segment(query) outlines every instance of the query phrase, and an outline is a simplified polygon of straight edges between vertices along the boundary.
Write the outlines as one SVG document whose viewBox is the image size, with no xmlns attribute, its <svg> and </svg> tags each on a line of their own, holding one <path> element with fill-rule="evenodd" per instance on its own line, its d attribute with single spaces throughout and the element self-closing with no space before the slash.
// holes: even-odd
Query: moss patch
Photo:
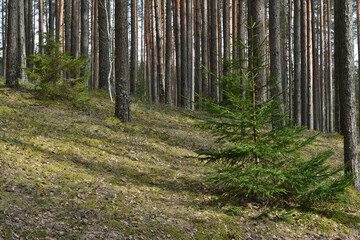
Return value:
<svg viewBox="0 0 360 240">
<path fill-rule="evenodd" d="M 245 205 L 235 205 L 219 199 L 204 181 L 204 175 L 210 169 L 194 159 L 193 150 L 201 148 L 205 149 L 215 147 L 214 141 L 208 134 L 194 127 L 195 120 L 188 117 L 189 111 L 163 106 L 156 106 L 133 100 L 132 106 L 133 122 L 125 125 L 113 117 L 113 105 L 104 91 L 90 92 L 91 101 L 84 104 L 34 99 L 28 88 L 16 91 L 5 88 L 2 80 L 0 84 L 0 238 L 9 239 L 21 238 L 36 239 L 122 239 L 131 237 L 137 239 L 238 239 L 263 237 L 267 239 L 282 237 L 299 238 L 358 237 L 359 231 L 360 195 L 353 190 L 349 190 L 350 200 L 325 204 L 310 210 L 297 209 L 289 215 L 285 209 L 270 211 L 265 206 Z M 337 135 L 320 135 L 315 145 L 308 149 L 309 154 L 330 147 L 336 152 L 331 161 L 335 164 L 342 162 L 342 139 Z"/>
</svg>

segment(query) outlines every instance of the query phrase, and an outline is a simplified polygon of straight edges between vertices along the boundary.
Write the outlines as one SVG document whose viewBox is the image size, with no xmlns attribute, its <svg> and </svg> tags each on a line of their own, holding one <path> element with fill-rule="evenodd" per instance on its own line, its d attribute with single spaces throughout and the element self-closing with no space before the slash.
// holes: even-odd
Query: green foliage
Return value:
<svg viewBox="0 0 360 240">
<path fill-rule="evenodd" d="M 239 198 L 247 197 L 259 201 L 273 202 L 278 201 L 282 202 L 289 201 L 307 205 L 339 197 L 352 182 L 352 176 L 342 174 L 343 168 L 333 168 L 326 164 L 326 160 L 333 154 L 329 151 L 321 152 L 308 159 L 303 152 L 304 147 L 312 143 L 318 134 L 305 138 L 303 133 L 305 128 L 294 124 L 289 118 L 281 102 L 282 95 L 272 97 L 260 103 L 258 94 L 260 88 L 265 87 L 270 89 L 275 86 L 260 86 L 257 81 L 257 72 L 266 67 L 262 58 L 254 55 L 258 48 L 251 48 L 241 44 L 249 53 L 247 59 L 240 60 L 250 62 L 250 67 L 242 70 L 238 61 L 225 60 L 231 67 L 230 73 L 221 79 L 223 84 L 223 95 L 225 100 L 221 103 L 217 103 L 211 99 L 204 99 L 198 106 L 207 111 L 211 117 L 202 119 L 201 128 L 208 130 L 217 138 L 219 145 L 218 149 L 213 150 L 197 151 L 201 160 L 214 164 L 214 171 L 206 178 L 212 182 L 230 197 Z"/>
<path fill-rule="evenodd" d="M 35 83 L 40 89 L 40 96 L 43 97 L 53 99 L 82 100 L 86 100 L 86 93 L 87 87 L 85 84 L 91 73 L 89 73 L 80 77 L 75 77 L 83 71 L 84 65 L 88 60 L 81 56 L 81 57 L 74 59 L 69 53 L 59 50 L 63 47 L 60 41 L 47 37 L 44 45 L 39 46 L 44 49 L 44 55 L 32 55 L 27 59 L 35 68 L 25 68 L 27 74 L 30 80 Z M 66 80 L 66 75 L 73 76 Z"/>
</svg>

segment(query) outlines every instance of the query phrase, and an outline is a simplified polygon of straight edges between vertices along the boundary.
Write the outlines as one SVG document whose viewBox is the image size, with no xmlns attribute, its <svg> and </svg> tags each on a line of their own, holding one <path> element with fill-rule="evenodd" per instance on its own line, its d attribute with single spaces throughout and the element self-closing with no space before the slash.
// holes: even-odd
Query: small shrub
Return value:
<svg viewBox="0 0 360 240">
<path fill-rule="evenodd" d="M 76 77 L 83 71 L 84 65 L 88 60 L 83 57 L 81 57 L 74 59 L 69 53 L 61 51 L 62 43 L 51 38 L 47 37 L 44 45 L 39 46 L 44 49 L 44 55 L 32 55 L 27 59 L 34 67 L 25 69 L 30 81 L 34 82 L 39 89 L 40 97 L 55 99 L 80 100 L 85 100 L 87 87 L 85 83 L 91 74 L 89 73 L 80 77 Z M 68 79 L 66 79 L 66 75 L 73 76 Z"/>
</svg>

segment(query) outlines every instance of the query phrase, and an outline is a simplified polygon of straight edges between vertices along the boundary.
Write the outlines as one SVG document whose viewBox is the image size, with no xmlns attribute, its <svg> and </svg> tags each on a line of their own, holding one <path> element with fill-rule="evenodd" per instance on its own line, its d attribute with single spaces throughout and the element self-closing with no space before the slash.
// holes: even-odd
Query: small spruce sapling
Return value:
<svg viewBox="0 0 360 240">
<path fill-rule="evenodd" d="M 63 45 L 59 40 L 55 40 L 49 37 L 46 38 L 46 43 L 39 47 L 44 49 L 44 55 L 32 55 L 27 59 L 35 68 L 25 68 L 26 73 L 28 76 L 30 81 L 36 84 L 36 86 L 40 88 L 40 96 L 43 97 L 53 99 L 82 100 L 87 100 L 86 94 L 87 88 L 85 84 L 90 75 L 90 73 L 80 77 L 75 78 L 65 79 L 65 73 L 69 73 L 70 76 L 80 75 L 78 73 L 84 70 L 84 65 L 88 60 L 81 56 L 81 57 L 74 59 L 69 53 L 61 51 L 62 45 Z"/>
<path fill-rule="evenodd" d="M 270 202 L 275 201 L 291 201 L 301 204 L 309 204 L 339 197 L 352 182 L 352 175 L 342 175 L 343 167 L 332 168 L 324 162 L 333 154 L 329 151 L 320 152 L 308 159 L 303 152 L 304 147 L 312 143 L 318 134 L 307 138 L 303 135 L 305 128 L 294 124 L 288 117 L 288 112 L 282 111 L 284 107 L 281 101 L 281 95 L 269 98 L 263 102 L 258 101 L 261 87 L 271 89 L 271 85 L 260 86 L 256 79 L 258 71 L 267 67 L 264 61 L 264 56 L 258 56 L 258 47 L 254 46 L 252 39 L 248 39 L 250 47 L 240 42 L 241 47 L 246 49 L 248 53 L 247 59 L 226 60 L 231 69 L 227 75 L 221 78 L 224 99 L 223 103 L 217 103 L 211 98 L 203 98 L 198 106 L 209 113 L 210 117 L 202 117 L 199 126 L 204 129 L 209 130 L 217 139 L 219 146 L 216 150 L 197 151 L 200 160 L 213 164 L 214 169 L 207 178 L 231 198 L 249 198 L 253 200 Z M 247 61 L 250 66 L 246 69 L 241 68 L 240 61 Z M 255 24 L 248 27 L 251 32 L 256 28 Z M 286 124 L 275 124 L 281 121 Z"/>
</svg>

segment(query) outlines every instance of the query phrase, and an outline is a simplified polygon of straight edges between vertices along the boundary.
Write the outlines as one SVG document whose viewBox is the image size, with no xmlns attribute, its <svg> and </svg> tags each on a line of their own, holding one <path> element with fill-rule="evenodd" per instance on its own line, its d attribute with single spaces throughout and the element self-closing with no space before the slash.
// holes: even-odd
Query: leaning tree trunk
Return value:
<svg viewBox="0 0 360 240">
<path fill-rule="evenodd" d="M 356 122 L 356 109 L 355 90 L 354 67 L 354 54 L 353 31 L 353 13 L 352 0 L 335 0 L 335 6 L 334 4 L 335 14 L 335 73 L 336 81 L 338 81 L 340 86 L 339 90 L 341 102 L 341 110 L 340 114 L 342 131 L 344 136 L 344 152 L 345 172 L 351 172 L 354 176 L 355 181 L 354 184 L 356 189 L 360 191 L 359 171 L 358 160 L 358 142 Z"/>
<path fill-rule="evenodd" d="M 116 40 L 115 49 L 116 47 L 115 54 L 115 87 L 116 91 L 115 106 L 115 114 L 121 121 L 126 122 L 131 121 L 130 104 L 130 99 L 128 93 L 128 53 L 128 21 L 127 17 L 128 9 L 128 2 L 121 0 L 116 0 L 115 5 L 115 42 Z"/>
</svg>

